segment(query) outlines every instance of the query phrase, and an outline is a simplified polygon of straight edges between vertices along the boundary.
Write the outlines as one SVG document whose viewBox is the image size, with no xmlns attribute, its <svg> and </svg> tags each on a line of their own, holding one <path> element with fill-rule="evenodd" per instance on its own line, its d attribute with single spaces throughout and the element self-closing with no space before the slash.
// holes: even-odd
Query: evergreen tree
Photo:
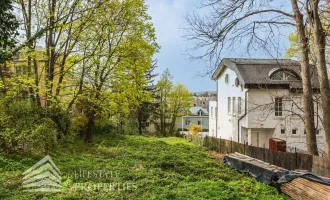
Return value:
<svg viewBox="0 0 330 200">
<path fill-rule="evenodd" d="M 156 101 L 158 105 L 158 106 L 154 113 L 153 117 L 153 121 L 159 134 L 163 136 L 168 136 L 167 132 L 168 133 L 167 129 L 170 123 L 171 118 L 169 102 L 170 102 L 170 94 L 172 90 L 173 86 L 172 80 L 172 76 L 167 68 L 158 82 L 156 86 L 157 91 L 156 92 Z"/>
<path fill-rule="evenodd" d="M 15 45 L 16 43 L 15 38 L 18 34 L 17 29 L 19 25 L 17 20 L 15 16 L 12 12 L 13 8 L 11 0 L 1 0 L 0 3 L 0 55 L 0 63 L 5 63 L 6 60 L 10 59 L 11 55 L 11 50 Z"/>
<path fill-rule="evenodd" d="M 152 101 L 145 101 L 141 102 L 139 106 L 137 108 L 137 114 L 138 126 L 139 134 L 142 134 L 143 130 L 147 127 L 146 124 L 147 122 L 155 111 L 158 105 L 158 104 L 153 100 L 157 98 L 156 95 L 156 86 L 154 83 L 154 78 L 159 75 L 155 73 L 154 72 L 155 68 L 157 68 L 157 60 L 154 60 L 152 66 L 145 73 L 145 78 L 147 82 L 147 84 L 144 88 L 142 92 L 151 94 L 152 99 L 150 100 Z"/>
</svg>

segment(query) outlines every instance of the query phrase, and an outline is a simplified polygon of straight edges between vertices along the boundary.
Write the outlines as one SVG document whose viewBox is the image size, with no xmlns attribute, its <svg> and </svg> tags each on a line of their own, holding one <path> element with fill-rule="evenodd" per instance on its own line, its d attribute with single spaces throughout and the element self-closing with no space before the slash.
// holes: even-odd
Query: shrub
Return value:
<svg viewBox="0 0 330 200">
<path fill-rule="evenodd" d="M 79 136 L 83 136 L 87 129 L 88 121 L 87 117 L 81 113 L 75 110 L 71 119 L 71 130 L 75 133 L 81 135 Z"/>
<path fill-rule="evenodd" d="M 132 118 L 128 118 L 125 122 L 125 124 L 123 128 L 124 133 L 131 135 L 135 135 L 139 134 L 138 125 L 138 123 L 136 119 Z"/>
<path fill-rule="evenodd" d="M 96 119 L 95 122 L 95 132 L 98 133 L 108 133 L 112 132 L 117 128 L 119 123 L 117 119 L 113 117 L 101 117 L 103 118 Z"/>
<path fill-rule="evenodd" d="M 60 139 L 64 141 L 67 139 L 64 135 L 69 135 L 69 124 L 66 124 L 64 117 L 65 115 L 52 110 L 52 115 L 49 115 L 49 111 L 34 104 L 34 102 L 26 100 L 16 100 L 12 101 L 6 100 L 1 100 L 0 105 L 0 148 L 5 151 L 14 152 L 43 153 L 56 149 Z"/>
</svg>

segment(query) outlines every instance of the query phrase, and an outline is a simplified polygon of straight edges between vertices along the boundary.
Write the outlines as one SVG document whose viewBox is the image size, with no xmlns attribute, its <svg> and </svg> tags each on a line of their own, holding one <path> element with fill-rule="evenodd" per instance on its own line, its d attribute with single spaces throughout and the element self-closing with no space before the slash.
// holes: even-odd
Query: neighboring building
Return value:
<svg viewBox="0 0 330 200">
<path fill-rule="evenodd" d="M 2 71 L 2 72 L 6 78 L 17 78 L 21 76 L 25 78 L 29 77 L 30 79 L 34 81 L 34 71 L 33 73 L 34 64 L 36 64 L 38 71 L 38 87 L 41 105 L 44 106 L 46 105 L 46 99 L 45 95 L 46 91 L 46 76 L 47 78 L 46 66 L 48 61 L 45 59 L 39 59 L 34 63 L 33 61 L 31 64 L 31 72 L 29 73 L 28 65 L 28 61 L 23 56 L 23 59 L 21 58 L 19 53 L 17 53 L 10 62 L 7 63 L 7 69 Z M 66 71 L 66 75 L 63 79 L 61 85 L 62 89 L 59 95 L 59 99 L 61 103 L 65 103 L 73 93 L 75 86 L 72 82 L 72 76 L 69 71 Z M 59 75 L 61 64 L 55 63 L 54 75 L 52 91 L 54 95 L 59 84 Z M 28 90 L 22 90 L 22 94 L 24 98 L 28 96 Z M 44 52 L 39 52 L 37 53 L 41 54 Z"/>
<path fill-rule="evenodd" d="M 216 92 L 197 92 L 199 93 L 194 93 L 193 98 L 194 101 L 192 106 L 197 107 L 201 107 L 209 111 L 209 101 L 215 101 L 216 99 Z"/>
<path fill-rule="evenodd" d="M 210 136 L 219 137 L 255 146 L 268 148 L 270 138 L 279 138 L 287 141 L 287 146 L 292 147 L 296 147 L 302 150 L 306 150 L 306 137 L 304 127 L 302 101 L 302 84 L 300 76 L 300 66 L 299 62 L 287 59 L 223 59 L 214 73 L 212 79 L 217 81 L 217 101 L 210 102 L 209 106 L 211 111 L 209 118 L 210 124 Z M 324 152 L 325 146 L 325 136 L 321 121 L 322 117 L 320 104 L 315 97 L 315 122 L 318 146 L 320 153 Z M 318 95 L 319 85 L 315 67 L 311 66 L 312 84 L 313 89 Z"/>
<path fill-rule="evenodd" d="M 209 115 L 207 110 L 201 107 L 191 107 L 189 111 L 189 115 L 178 117 L 176 121 L 178 130 L 179 129 L 186 129 L 190 128 L 190 123 L 197 125 L 201 125 L 202 130 L 205 130 L 205 132 L 208 132 L 209 126 Z"/>
</svg>

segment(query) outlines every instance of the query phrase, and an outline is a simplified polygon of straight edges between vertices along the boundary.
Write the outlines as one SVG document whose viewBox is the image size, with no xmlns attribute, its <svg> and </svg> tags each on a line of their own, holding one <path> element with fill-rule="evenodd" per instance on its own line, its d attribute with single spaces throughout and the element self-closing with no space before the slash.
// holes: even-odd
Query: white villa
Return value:
<svg viewBox="0 0 330 200">
<path fill-rule="evenodd" d="M 227 58 L 222 60 L 211 78 L 216 81 L 217 87 L 217 101 L 213 101 L 209 103 L 209 135 L 214 137 L 226 139 L 242 143 L 247 143 L 254 146 L 269 148 L 269 138 L 277 138 L 285 140 L 288 147 L 295 147 L 302 150 L 306 150 L 306 136 L 304 130 L 302 100 L 302 84 L 300 76 L 300 63 L 296 61 L 287 59 L 235 59 Z M 315 96 L 315 124 L 319 151 L 324 153 L 325 145 L 325 138 L 320 116 L 322 116 L 321 109 L 317 96 Z M 319 88 L 319 84 L 315 68 L 311 65 L 312 83 L 313 90 L 318 94 Z"/>
<path fill-rule="evenodd" d="M 209 128 L 209 114 L 207 110 L 207 109 L 198 106 L 194 106 L 189 109 L 189 115 L 181 116 L 183 117 L 178 117 L 176 121 L 177 125 L 177 128 L 183 130 L 190 128 L 190 123 L 201 126 L 202 130 L 208 130 Z"/>
</svg>

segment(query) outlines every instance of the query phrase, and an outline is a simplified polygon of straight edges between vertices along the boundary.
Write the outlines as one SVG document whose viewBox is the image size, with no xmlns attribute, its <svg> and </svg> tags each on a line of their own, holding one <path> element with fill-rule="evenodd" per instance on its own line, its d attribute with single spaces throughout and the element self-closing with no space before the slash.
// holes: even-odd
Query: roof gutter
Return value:
<svg viewBox="0 0 330 200">
<path fill-rule="evenodd" d="M 237 128 L 238 136 L 238 141 L 236 142 L 241 143 L 239 142 L 240 140 L 240 120 L 242 120 L 247 114 L 247 93 L 248 93 L 250 89 L 249 88 L 246 92 L 245 90 L 245 107 L 244 111 L 245 111 L 243 116 L 241 116 L 238 120 L 238 124 L 237 122 L 238 126 L 238 130 Z"/>
</svg>

